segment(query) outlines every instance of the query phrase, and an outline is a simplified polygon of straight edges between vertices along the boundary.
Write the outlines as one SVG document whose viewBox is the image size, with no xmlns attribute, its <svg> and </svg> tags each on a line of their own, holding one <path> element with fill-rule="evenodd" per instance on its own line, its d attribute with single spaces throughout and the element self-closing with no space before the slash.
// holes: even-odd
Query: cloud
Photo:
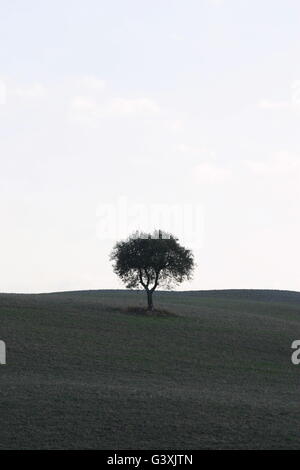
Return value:
<svg viewBox="0 0 300 470">
<path fill-rule="evenodd" d="M 157 114 L 160 110 L 159 106 L 154 101 L 147 98 L 132 99 L 114 98 L 110 103 L 108 107 L 108 114 L 115 116 L 138 115 Z"/>
<path fill-rule="evenodd" d="M 97 107 L 96 102 L 91 99 L 87 97 L 81 96 L 75 96 L 71 101 L 71 109 L 75 111 L 81 112 L 85 112 L 96 111 Z"/>
<path fill-rule="evenodd" d="M 208 0 L 210 4 L 214 5 L 215 6 L 220 6 L 224 4 L 224 0 Z"/>
<path fill-rule="evenodd" d="M 277 152 L 273 157 L 269 159 L 264 161 L 250 160 L 246 160 L 245 163 L 246 167 L 251 170 L 250 171 L 259 176 L 266 177 L 278 177 L 283 178 L 286 176 L 299 179 L 300 175 L 300 156 L 296 154 L 292 154 L 288 152 Z"/>
<path fill-rule="evenodd" d="M 128 118 L 126 117 L 137 118 L 156 116 L 161 110 L 157 103 L 150 99 L 146 98 L 131 99 L 119 98 L 112 98 L 105 101 L 90 98 L 86 96 L 76 96 L 71 99 L 70 106 L 69 115 L 70 121 L 82 122 L 80 123 L 96 126 L 101 119 L 108 118 Z"/>
<path fill-rule="evenodd" d="M 71 99 L 69 113 L 68 117 L 70 121 L 79 124 L 87 125 L 88 126 L 93 127 L 96 125 L 98 116 L 98 110 L 96 102 L 92 99 L 88 97 L 82 96 L 76 96 Z"/>
<path fill-rule="evenodd" d="M 207 162 L 203 162 L 193 167 L 193 178 L 199 183 L 205 183 L 212 184 L 221 183 L 226 181 L 231 178 L 232 174 L 231 170 Z"/>
<path fill-rule="evenodd" d="M 268 158 L 261 160 L 248 160 L 244 161 L 245 169 L 245 173 L 241 175 L 243 181 L 245 181 L 245 185 L 250 184 L 253 189 L 253 193 L 260 194 L 261 203 L 264 204 L 264 201 L 276 201 L 277 206 L 285 209 L 286 215 L 298 210 L 300 191 L 300 155 L 288 152 L 277 152 Z"/>
<path fill-rule="evenodd" d="M 102 91 L 105 89 L 106 85 L 106 81 L 98 78 L 94 76 L 82 76 L 78 81 L 79 86 L 85 89 L 98 92 L 98 91 Z"/>
<path fill-rule="evenodd" d="M 196 155 L 197 157 L 201 156 L 206 158 L 208 157 L 211 159 L 215 159 L 216 155 L 214 151 L 211 149 L 204 146 L 193 146 L 184 144 L 180 144 L 177 148 L 178 149 L 180 153 L 182 153 L 186 155 L 192 155 L 192 156 Z"/>
<path fill-rule="evenodd" d="M 258 107 L 262 109 L 271 110 L 275 110 L 288 109 L 291 107 L 291 103 L 288 101 L 282 100 L 284 101 L 274 101 L 266 100 L 262 100 L 258 103 Z"/>
<path fill-rule="evenodd" d="M 169 116 L 167 113 L 164 117 L 158 102 L 146 96 L 134 97 L 124 97 L 114 95 L 112 91 L 107 89 L 106 81 L 90 74 L 77 77 L 69 77 L 58 84 L 46 88 L 42 83 L 36 82 L 29 84 L 15 83 L 8 80 L 0 80 L 0 105 L 9 104 L 9 99 L 12 98 L 27 102 L 37 101 L 43 98 L 47 98 L 50 105 L 56 105 L 64 115 L 69 122 L 97 127 L 102 119 L 127 118 L 150 118 L 160 116 L 161 118 Z"/>
<path fill-rule="evenodd" d="M 289 87 L 290 91 L 290 95 L 289 99 L 283 100 L 275 100 L 263 99 L 257 104 L 259 108 L 267 110 L 283 110 L 287 109 L 290 110 L 294 109 L 298 109 L 300 105 L 300 80 L 294 80 Z"/>
<path fill-rule="evenodd" d="M 165 128 L 169 131 L 175 134 L 179 133 L 183 131 L 185 126 L 185 120 L 174 117 L 170 117 L 162 120 L 162 123 Z"/>
<path fill-rule="evenodd" d="M 19 86 L 14 89 L 13 92 L 16 96 L 21 98 L 24 99 L 39 99 L 43 98 L 47 95 L 47 91 L 46 88 L 40 83 L 36 82 L 26 87 L 22 86 Z"/>
</svg>

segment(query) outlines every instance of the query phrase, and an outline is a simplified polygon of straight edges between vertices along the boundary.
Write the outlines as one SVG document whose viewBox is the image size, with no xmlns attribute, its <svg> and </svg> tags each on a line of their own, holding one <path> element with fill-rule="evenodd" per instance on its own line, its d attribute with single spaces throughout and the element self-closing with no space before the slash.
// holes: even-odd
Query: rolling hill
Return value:
<svg viewBox="0 0 300 470">
<path fill-rule="evenodd" d="M 144 293 L 119 290 L 102 290 L 39 294 L 0 294 L 0 338 L 7 344 L 7 365 L 0 366 L 0 449 L 295 449 L 300 449 L 299 420 L 300 367 L 291 363 L 291 342 L 300 338 L 300 292 L 241 290 L 186 292 L 158 292 L 153 299 L 159 307 L 173 313 L 161 315 L 138 314 L 133 306 L 145 305 Z"/>
</svg>

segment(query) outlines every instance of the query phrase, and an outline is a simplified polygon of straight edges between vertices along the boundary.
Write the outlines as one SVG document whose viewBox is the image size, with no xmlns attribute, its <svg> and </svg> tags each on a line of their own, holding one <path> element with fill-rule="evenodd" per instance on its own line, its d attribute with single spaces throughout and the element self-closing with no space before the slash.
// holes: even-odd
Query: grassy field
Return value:
<svg viewBox="0 0 300 470">
<path fill-rule="evenodd" d="M 160 308 L 174 312 L 169 316 L 148 316 L 127 312 L 125 307 L 144 305 L 144 293 L 120 291 L 88 291 L 34 295 L 0 294 L 0 339 L 7 343 L 7 365 L 0 367 L 0 449 L 247 449 L 300 449 L 300 368 L 291 364 L 291 342 L 300 338 L 300 293 L 273 291 L 238 291 L 158 292 L 154 300 Z"/>
</svg>

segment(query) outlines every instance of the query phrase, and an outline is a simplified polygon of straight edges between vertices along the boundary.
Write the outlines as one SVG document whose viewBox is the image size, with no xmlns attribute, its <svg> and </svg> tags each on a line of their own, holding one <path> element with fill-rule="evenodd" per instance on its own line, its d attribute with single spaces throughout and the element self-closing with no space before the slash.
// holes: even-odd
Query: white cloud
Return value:
<svg viewBox="0 0 300 470">
<path fill-rule="evenodd" d="M 180 144 L 177 148 L 178 149 L 180 153 L 182 153 L 186 155 L 194 155 L 207 158 L 208 157 L 211 159 L 215 159 L 216 153 L 212 150 L 204 146 L 193 146 L 184 144 Z"/>
<path fill-rule="evenodd" d="M 76 96 L 71 99 L 70 105 L 69 116 L 70 120 L 90 125 L 94 127 L 98 124 L 101 119 L 106 118 L 144 117 L 149 117 L 157 115 L 160 111 L 160 108 L 157 103 L 147 98 L 132 99 L 114 98 L 105 101 L 85 96 Z"/>
<path fill-rule="evenodd" d="M 258 103 L 258 107 L 262 109 L 271 110 L 283 110 L 287 109 L 291 110 L 297 108 L 299 108 L 300 104 L 300 80 L 294 80 L 289 87 L 290 91 L 290 95 L 289 99 L 283 100 L 275 100 L 263 99 Z"/>
<path fill-rule="evenodd" d="M 88 97 L 82 96 L 76 96 L 71 99 L 69 113 L 68 117 L 70 121 L 75 123 L 80 124 L 86 125 L 90 127 L 94 127 L 97 123 L 98 115 L 98 110 L 96 102 L 92 99 Z"/>
<path fill-rule="evenodd" d="M 291 107 L 291 103 L 288 101 L 283 100 L 281 101 L 275 101 L 265 100 L 261 100 L 258 105 L 259 108 L 269 110 L 274 110 L 287 109 Z"/>
<path fill-rule="evenodd" d="M 232 174 L 231 170 L 207 162 L 203 162 L 193 167 L 193 177 L 197 183 L 207 183 L 211 184 L 220 183 L 224 182 L 231 178 Z"/>
<path fill-rule="evenodd" d="M 132 99 L 114 98 L 110 103 L 108 107 L 108 112 L 110 115 L 117 116 L 136 115 L 155 114 L 159 113 L 160 109 L 158 105 L 154 101 L 147 98 Z"/>
<path fill-rule="evenodd" d="M 300 156 L 296 154 L 292 154 L 288 152 L 279 152 L 274 155 L 273 158 L 264 161 L 250 160 L 245 161 L 246 166 L 254 173 L 261 176 L 277 176 L 281 178 L 287 176 L 295 178 L 299 178 L 300 174 Z"/>
<path fill-rule="evenodd" d="M 94 76 L 83 76 L 83 77 L 79 79 L 79 86 L 85 89 L 87 89 L 93 91 L 102 91 L 105 89 L 106 85 L 106 81 L 98 78 Z"/>
<path fill-rule="evenodd" d="M 13 92 L 15 95 L 23 99 L 38 99 L 43 98 L 47 95 L 47 91 L 46 88 L 40 83 L 36 82 L 28 86 L 19 86 L 14 89 Z"/>
<path fill-rule="evenodd" d="M 208 0 L 210 4 L 211 4 L 215 6 L 219 6 L 224 4 L 224 0 Z"/>
<path fill-rule="evenodd" d="M 96 102 L 87 97 L 81 96 L 75 96 L 71 101 L 71 109 L 75 111 L 84 112 L 89 111 L 87 112 L 94 111 L 98 108 L 97 107 Z"/>
<path fill-rule="evenodd" d="M 167 130 L 172 132 L 172 133 L 176 134 L 183 131 L 184 129 L 185 121 L 182 119 L 173 118 L 169 119 L 164 119 L 162 122 L 164 126 Z"/>
</svg>

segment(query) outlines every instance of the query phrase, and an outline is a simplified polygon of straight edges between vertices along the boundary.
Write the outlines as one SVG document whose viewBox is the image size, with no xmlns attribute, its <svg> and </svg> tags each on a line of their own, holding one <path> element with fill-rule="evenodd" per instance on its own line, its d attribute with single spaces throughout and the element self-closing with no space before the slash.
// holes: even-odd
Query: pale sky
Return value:
<svg viewBox="0 0 300 470">
<path fill-rule="evenodd" d="M 163 207 L 164 215 L 175 209 L 185 216 L 163 217 L 159 229 L 172 230 L 176 221 L 180 240 L 195 252 L 197 266 L 193 281 L 182 285 L 180 289 L 258 288 L 300 290 L 300 221 L 299 214 L 300 192 L 300 2 L 296 0 L 43 0 L 0 0 L 0 131 L 1 251 L 0 292 L 42 292 L 67 290 L 121 288 L 122 284 L 112 271 L 109 254 L 116 240 L 130 234 L 134 227 L 143 229 Z"/>
</svg>

